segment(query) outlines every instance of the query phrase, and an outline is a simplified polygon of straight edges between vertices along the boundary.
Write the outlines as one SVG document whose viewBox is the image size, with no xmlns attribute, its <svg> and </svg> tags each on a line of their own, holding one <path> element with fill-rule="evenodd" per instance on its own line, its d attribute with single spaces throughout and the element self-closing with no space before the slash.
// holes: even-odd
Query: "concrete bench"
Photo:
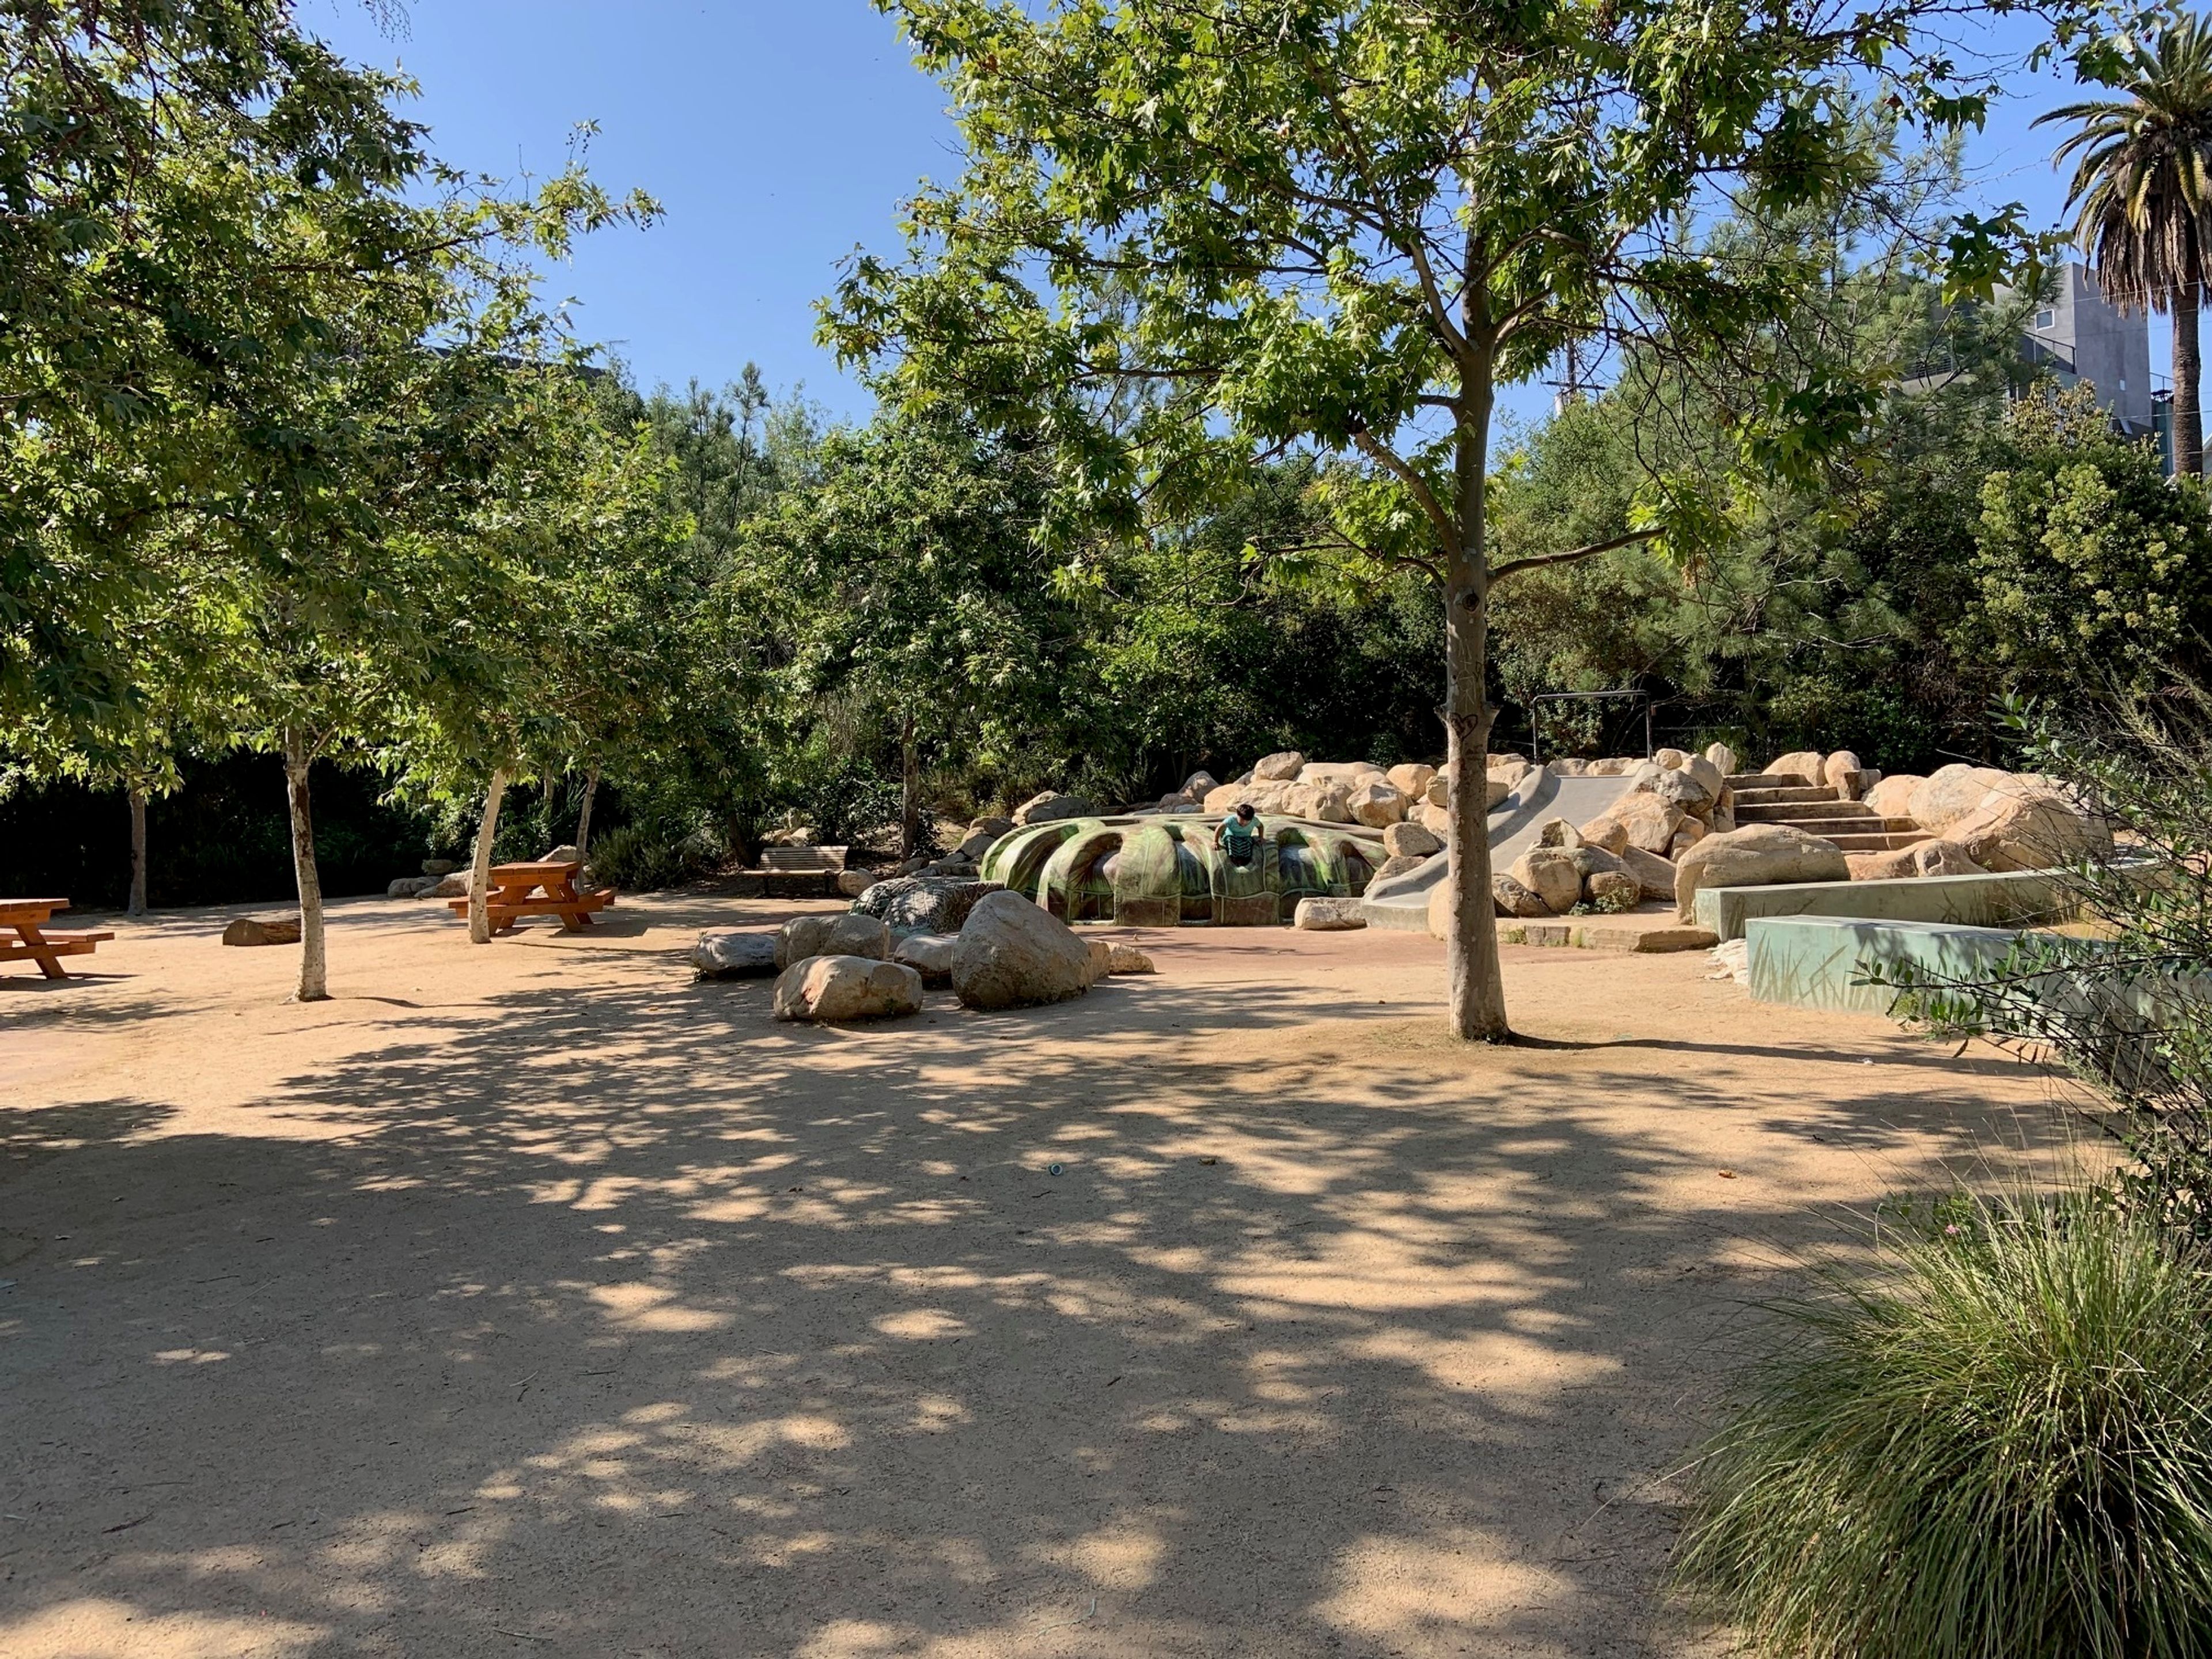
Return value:
<svg viewBox="0 0 2212 1659">
<path fill-rule="evenodd" d="M 2075 904 L 2067 878 L 2059 872 L 2015 872 L 1860 881 L 1808 883 L 1699 890 L 1695 901 L 1695 922 L 1723 941 L 1747 937 L 1747 924 L 1757 918 L 1813 915 L 1987 927 L 2031 924 L 2069 917 Z"/>
</svg>

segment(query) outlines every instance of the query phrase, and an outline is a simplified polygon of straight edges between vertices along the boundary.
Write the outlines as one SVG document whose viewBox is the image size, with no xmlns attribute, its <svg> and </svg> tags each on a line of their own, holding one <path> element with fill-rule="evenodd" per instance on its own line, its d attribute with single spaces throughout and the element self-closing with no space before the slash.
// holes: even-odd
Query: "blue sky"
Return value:
<svg viewBox="0 0 2212 1659">
<path fill-rule="evenodd" d="M 641 385 L 728 382 L 751 360 L 779 391 L 799 382 L 838 415 L 865 415 L 868 399 L 812 342 L 812 303 L 832 285 L 837 262 L 859 245 L 891 251 L 898 204 L 924 176 L 951 179 L 957 167 L 942 92 L 912 67 L 890 22 L 860 0 L 417 0 L 404 33 L 386 34 L 358 0 L 304 0 L 302 21 L 355 59 L 403 67 L 422 85 L 413 114 L 433 128 L 434 149 L 449 162 L 505 177 L 557 168 L 577 122 L 597 121 L 592 170 L 610 187 L 642 187 L 662 201 L 668 216 L 647 233 L 616 230 L 590 240 L 548 287 L 578 301 L 576 325 L 586 337 L 608 342 L 632 363 Z M 2052 135 L 2027 129 L 2032 114 L 2081 94 L 2062 77 L 2014 77 L 2015 94 L 1969 150 L 1980 193 L 1989 201 L 2023 200 L 2043 225 L 2056 222 L 2063 195 L 2047 160 Z M 1549 392 L 1528 387 L 1504 405 L 1526 416 L 1548 404 Z M 2008 31 L 1993 43 L 2016 52 L 2025 39 Z M 2164 362 L 2163 335 L 2154 326 L 2154 362 Z"/>
</svg>

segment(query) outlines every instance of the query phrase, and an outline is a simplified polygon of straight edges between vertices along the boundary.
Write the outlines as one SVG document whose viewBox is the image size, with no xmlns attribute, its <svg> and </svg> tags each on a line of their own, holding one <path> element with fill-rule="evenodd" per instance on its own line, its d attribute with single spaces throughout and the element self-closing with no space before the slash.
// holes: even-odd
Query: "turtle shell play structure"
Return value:
<svg viewBox="0 0 2212 1659">
<path fill-rule="evenodd" d="M 1212 843 L 1217 816 L 1147 816 L 1079 818 L 1030 824 L 1001 838 L 988 851 L 980 874 L 1043 905 L 1065 921 L 1112 921 L 1125 926 L 1174 927 L 1187 922 L 1230 926 L 1276 926 L 1291 920 L 1301 898 L 1358 897 L 1387 857 L 1379 829 L 1307 820 L 1266 819 L 1253 861 L 1237 866 Z"/>
</svg>

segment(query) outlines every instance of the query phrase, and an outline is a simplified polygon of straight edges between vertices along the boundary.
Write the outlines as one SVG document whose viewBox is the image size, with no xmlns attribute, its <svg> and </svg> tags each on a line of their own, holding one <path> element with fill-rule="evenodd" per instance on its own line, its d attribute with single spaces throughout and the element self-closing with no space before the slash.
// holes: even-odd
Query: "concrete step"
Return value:
<svg viewBox="0 0 2212 1659">
<path fill-rule="evenodd" d="M 1850 833 L 1830 833 L 1814 830 L 1810 833 L 1820 834 L 1846 854 L 1899 851 L 1933 838 L 1927 832 L 1918 831 L 1901 835 L 1889 832 Z"/>
<path fill-rule="evenodd" d="M 1860 803 L 1835 800 L 1747 801 L 1739 797 L 1735 809 L 1739 822 L 1772 822 L 1808 820 L 1863 820 L 1871 826 L 1885 823 Z"/>
<path fill-rule="evenodd" d="M 1832 788 L 1808 787 L 1780 787 L 1734 790 L 1735 798 L 1739 804 L 1769 805 L 1802 801 L 1836 802 L 1839 798 Z"/>
<path fill-rule="evenodd" d="M 1798 774 L 1729 774 L 1725 781 L 1731 788 L 1738 791 L 1788 787 L 1823 788 L 1823 792 L 1832 794 L 1816 781 Z"/>
</svg>

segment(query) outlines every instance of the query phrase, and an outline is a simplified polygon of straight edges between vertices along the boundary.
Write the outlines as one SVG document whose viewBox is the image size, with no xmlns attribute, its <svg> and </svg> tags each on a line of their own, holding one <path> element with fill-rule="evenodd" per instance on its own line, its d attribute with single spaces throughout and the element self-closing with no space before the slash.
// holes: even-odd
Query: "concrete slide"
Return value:
<svg viewBox="0 0 2212 1659">
<path fill-rule="evenodd" d="M 1504 869 L 1533 842 L 1543 824 L 1561 817 L 1577 827 L 1601 815 L 1628 793 L 1632 781 L 1626 776 L 1559 777 L 1540 765 L 1531 771 L 1488 816 L 1492 869 Z M 1370 927 L 1418 932 L 1425 930 L 1431 895 L 1449 875 L 1449 854 L 1437 853 L 1419 868 L 1370 885 L 1362 908 Z"/>
</svg>

